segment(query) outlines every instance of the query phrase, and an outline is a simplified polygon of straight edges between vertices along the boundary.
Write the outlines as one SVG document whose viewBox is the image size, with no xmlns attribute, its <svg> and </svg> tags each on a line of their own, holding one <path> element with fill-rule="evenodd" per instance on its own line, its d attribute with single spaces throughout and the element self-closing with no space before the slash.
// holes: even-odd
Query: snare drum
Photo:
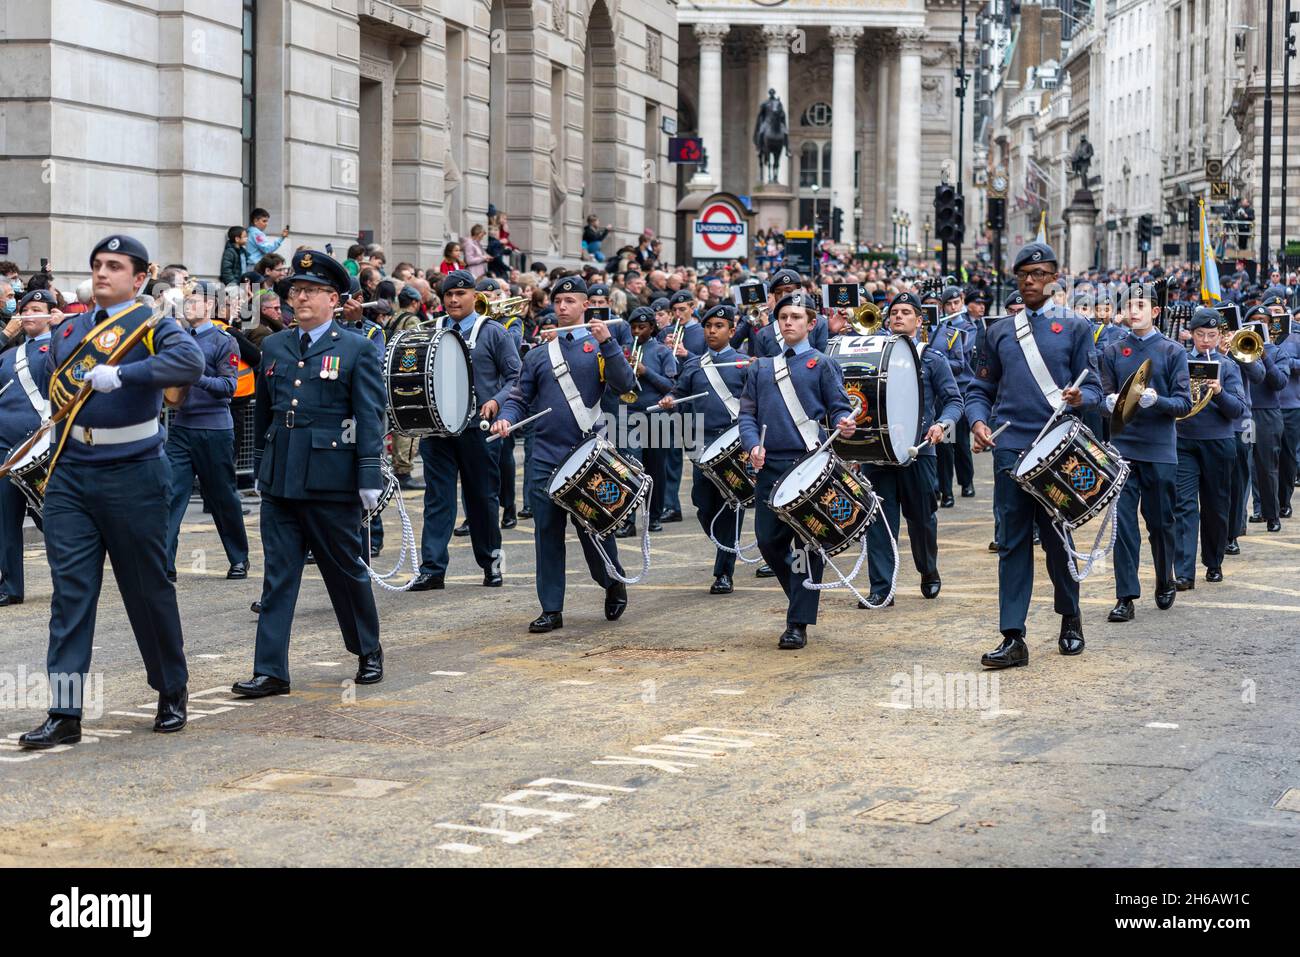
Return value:
<svg viewBox="0 0 1300 957">
<path fill-rule="evenodd" d="M 1128 473 L 1128 465 L 1112 446 L 1098 441 L 1090 429 L 1077 419 L 1066 418 L 1056 424 L 1037 442 L 1021 454 L 1012 473 L 1015 480 L 1024 490 L 1035 498 L 1062 524 L 1071 529 L 1077 528 L 1102 513 L 1121 490 Z"/>
<path fill-rule="evenodd" d="M 735 424 L 704 449 L 697 462 L 702 472 L 713 482 L 730 505 L 734 507 L 747 507 L 753 504 L 756 492 L 756 474 L 750 463 L 748 450 L 742 448 L 739 426 Z"/>
<path fill-rule="evenodd" d="M 576 517 L 580 525 L 597 538 L 602 538 L 619 526 L 648 494 L 652 481 L 637 462 L 621 454 L 618 449 L 599 436 L 593 436 L 577 447 L 553 472 L 548 488 L 548 494 L 553 501 Z"/>
<path fill-rule="evenodd" d="M 9 478 L 23 494 L 35 519 L 39 521 L 43 514 L 43 504 L 46 484 L 48 480 L 51 454 L 50 432 L 47 431 L 32 447 L 23 458 L 14 465 L 9 473 Z"/>
<path fill-rule="evenodd" d="M 906 336 L 840 336 L 828 344 L 828 353 L 841 368 L 857 428 L 850 439 L 835 439 L 833 449 L 844 459 L 881 465 L 906 465 L 910 460 L 909 449 L 920 444 L 923 419 L 922 404 L 923 390 L 920 358 L 914 344 Z M 828 429 L 834 429 L 834 423 L 827 422 Z"/>
<path fill-rule="evenodd" d="M 829 556 L 837 554 L 865 536 L 867 528 L 875 519 L 879 510 L 879 501 L 868 481 L 850 470 L 846 463 L 829 449 L 804 456 L 787 471 L 774 487 L 768 506 L 810 547 L 823 549 Z"/>
<path fill-rule="evenodd" d="M 470 353 L 464 341 L 452 330 L 407 329 L 396 333 L 388 345 L 384 362 L 384 375 L 388 416 L 394 430 L 408 436 L 455 436 L 464 431 L 474 417 L 476 411 Z"/>
</svg>

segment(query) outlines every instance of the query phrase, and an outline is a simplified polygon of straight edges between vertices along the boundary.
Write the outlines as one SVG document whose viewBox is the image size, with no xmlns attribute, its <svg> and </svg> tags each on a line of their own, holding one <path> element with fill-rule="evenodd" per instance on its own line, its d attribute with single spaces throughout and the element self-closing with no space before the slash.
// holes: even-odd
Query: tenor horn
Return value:
<svg viewBox="0 0 1300 957">
<path fill-rule="evenodd" d="M 1227 347 L 1230 354 L 1238 363 L 1249 364 L 1258 360 L 1264 354 L 1264 341 L 1262 336 L 1256 329 L 1249 327 L 1243 327 L 1232 334 L 1228 341 Z"/>
<path fill-rule="evenodd" d="M 849 323 L 855 333 L 861 336 L 870 336 L 877 335 L 880 331 L 883 321 L 881 310 L 874 302 L 865 302 L 850 311 Z"/>
</svg>

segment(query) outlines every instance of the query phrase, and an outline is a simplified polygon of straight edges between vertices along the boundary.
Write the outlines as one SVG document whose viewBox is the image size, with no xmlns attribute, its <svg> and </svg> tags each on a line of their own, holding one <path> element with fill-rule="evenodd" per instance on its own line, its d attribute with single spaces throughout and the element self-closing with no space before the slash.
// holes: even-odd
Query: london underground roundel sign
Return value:
<svg viewBox="0 0 1300 957">
<path fill-rule="evenodd" d="M 746 260 L 749 253 L 748 219 L 743 211 L 735 202 L 715 195 L 703 204 L 692 225 L 692 254 L 695 259 L 733 260 Z"/>
</svg>

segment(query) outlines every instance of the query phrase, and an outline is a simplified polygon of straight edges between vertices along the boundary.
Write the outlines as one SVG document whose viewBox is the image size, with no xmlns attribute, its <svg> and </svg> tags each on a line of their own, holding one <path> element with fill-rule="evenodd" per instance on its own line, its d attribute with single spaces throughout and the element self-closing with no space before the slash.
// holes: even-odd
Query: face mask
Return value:
<svg viewBox="0 0 1300 957">
<path fill-rule="evenodd" d="M 12 313 L 16 311 L 17 305 L 17 300 L 14 298 L 5 299 L 4 307 L 7 313 Z"/>
<path fill-rule="evenodd" d="M 14 277 L 12 280 L 8 280 L 15 293 L 20 294 L 23 292 L 24 286 L 23 282 L 18 277 Z"/>
</svg>

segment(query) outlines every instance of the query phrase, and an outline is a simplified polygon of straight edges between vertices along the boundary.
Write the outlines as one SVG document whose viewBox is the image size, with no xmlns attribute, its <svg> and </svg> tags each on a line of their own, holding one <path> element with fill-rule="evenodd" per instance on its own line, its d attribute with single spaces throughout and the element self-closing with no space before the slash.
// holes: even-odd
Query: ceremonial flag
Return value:
<svg viewBox="0 0 1300 957">
<path fill-rule="evenodd" d="M 1199 200 L 1200 218 L 1200 245 L 1201 299 L 1203 303 L 1222 300 L 1221 288 L 1215 255 L 1210 243 L 1206 220 L 1204 198 Z"/>
<path fill-rule="evenodd" d="M 1046 211 L 1045 209 L 1041 212 L 1040 219 L 1040 223 L 1037 235 L 1036 236 L 1036 241 L 1040 243 L 1047 244 L 1048 241 L 1046 231 Z"/>
</svg>

